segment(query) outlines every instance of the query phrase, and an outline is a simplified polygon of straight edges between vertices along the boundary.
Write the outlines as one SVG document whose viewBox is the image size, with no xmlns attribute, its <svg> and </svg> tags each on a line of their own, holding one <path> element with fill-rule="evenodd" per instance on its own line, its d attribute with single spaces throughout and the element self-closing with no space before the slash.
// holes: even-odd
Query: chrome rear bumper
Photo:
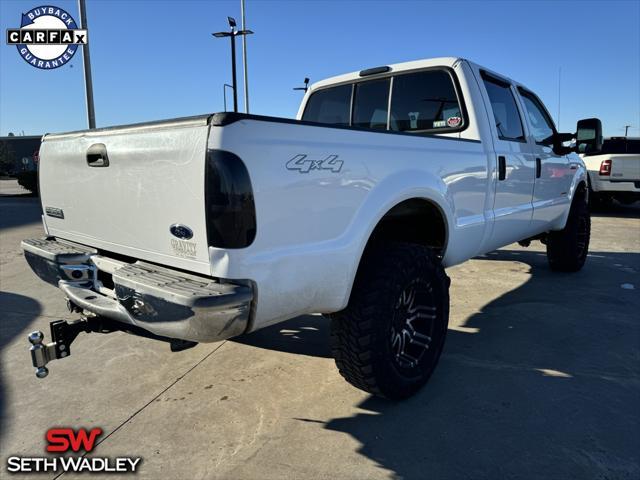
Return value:
<svg viewBox="0 0 640 480">
<path fill-rule="evenodd" d="M 22 247 L 27 261 L 33 270 L 41 279 L 59 287 L 76 309 L 125 324 L 136 326 L 159 336 L 197 342 L 213 342 L 243 334 L 247 328 L 253 293 L 250 286 L 227 283 L 220 283 L 217 279 L 202 277 L 143 262 L 127 263 L 100 255 L 95 249 L 63 240 L 48 238 L 23 240 Z M 111 278 L 113 285 L 105 286 L 98 276 L 99 270 Z"/>
</svg>

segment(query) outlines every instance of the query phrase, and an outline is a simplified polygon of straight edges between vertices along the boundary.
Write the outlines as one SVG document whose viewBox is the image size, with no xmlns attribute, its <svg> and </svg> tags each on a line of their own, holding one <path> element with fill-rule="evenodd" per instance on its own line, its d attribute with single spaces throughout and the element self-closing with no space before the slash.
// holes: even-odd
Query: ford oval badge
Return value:
<svg viewBox="0 0 640 480">
<path fill-rule="evenodd" d="M 184 225 L 180 224 L 173 224 L 170 228 L 170 233 L 174 236 L 180 239 L 187 240 L 193 238 L 193 231 L 188 227 Z"/>
</svg>

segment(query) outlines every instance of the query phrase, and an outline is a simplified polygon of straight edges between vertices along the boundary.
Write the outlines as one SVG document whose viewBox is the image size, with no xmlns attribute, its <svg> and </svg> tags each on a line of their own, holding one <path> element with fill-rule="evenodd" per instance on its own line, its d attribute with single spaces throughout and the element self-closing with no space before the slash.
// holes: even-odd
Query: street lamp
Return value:
<svg viewBox="0 0 640 480">
<path fill-rule="evenodd" d="M 234 106 L 234 112 L 238 111 L 237 89 L 236 68 L 235 37 L 239 35 L 247 35 L 255 33 L 250 30 L 236 30 L 236 22 L 234 18 L 228 16 L 228 20 L 230 31 L 228 32 L 217 32 L 212 34 L 215 38 L 230 37 L 231 41 L 232 72 L 232 82 Z"/>
<path fill-rule="evenodd" d="M 310 79 L 306 77 L 304 79 L 304 87 L 296 87 L 292 89 L 295 90 L 302 90 L 306 93 L 308 89 L 308 86 Z"/>
</svg>

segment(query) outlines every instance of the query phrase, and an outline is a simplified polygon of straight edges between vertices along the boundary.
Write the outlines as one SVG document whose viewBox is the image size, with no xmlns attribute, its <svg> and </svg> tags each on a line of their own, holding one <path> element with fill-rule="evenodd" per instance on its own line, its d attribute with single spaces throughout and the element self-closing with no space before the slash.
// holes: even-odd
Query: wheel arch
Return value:
<svg viewBox="0 0 640 480">
<path fill-rule="evenodd" d="M 551 230 L 560 230 L 564 228 L 568 220 L 571 207 L 574 201 L 579 200 L 577 199 L 588 202 L 589 190 L 589 178 L 588 171 L 584 166 L 580 166 L 575 175 L 572 181 L 569 192 L 569 200 L 568 205 L 564 214 Z"/>
<path fill-rule="evenodd" d="M 370 233 L 363 254 L 370 245 L 377 242 L 395 241 L 421 244 L 435 249 L 441 257 L 445 254 L 449 233 L 449 231 L 445 213 L 438 203 L 428 198 L 422 197 L 413 197 L 398 202 L 384 213 Z"/>
<path fill-rule="evenodd" d="M 351 283 L 351 290 L 348 294 L 347 303 L 353 289 L 353 284 L 356 282 L 369 253 L 373 247 L 386 242 L 400 242 L 413 243 L 430 247 L 434 249 L 437 255 L 441 258 L 445 255 L 449 240 L 450 228 L 444 208 L 437 202 L 430 198 L 422 196 L 415 196 L 398 201 L 381 215 L 371 229 L 365 243 L 360 252 Z"/>
</svg>

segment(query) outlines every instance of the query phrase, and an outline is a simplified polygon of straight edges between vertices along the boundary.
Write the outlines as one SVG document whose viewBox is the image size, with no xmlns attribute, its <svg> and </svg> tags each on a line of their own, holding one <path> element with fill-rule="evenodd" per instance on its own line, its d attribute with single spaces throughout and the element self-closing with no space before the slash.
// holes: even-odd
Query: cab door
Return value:
<svg viewBox="0 0 640 480">
<path fill-rule="evenodd" d="M 559 155 L 554 152 L 553 145 L 556 130 L 553 122 L 548 112 L 536 95 L 522 87 L 517 88 L 529 132 L 528 141 L 536 166 L 536 170 L 532 204 L 533 208 L 532 229 L 538 233 L 547 229 L 561 218 L 566 211 L 569 200 L 569 191 L 575 170 L 565 155 Z"/>
<path fill-rule="evenodd" d="M 520 110 L 516 100 L 516 92 L 509 81 L 482 70 L 480 74 L 484 88 L 485 104 L 492 126 L 496 173 L 494 177 L 495 192 L 494 205 L 494 225 L 491 242 L 493 249 L 531 236 L 530 229 L 532 214 L 532 198 L 535 176 L 535 162 L 530 150 Z"/>
</svg>

